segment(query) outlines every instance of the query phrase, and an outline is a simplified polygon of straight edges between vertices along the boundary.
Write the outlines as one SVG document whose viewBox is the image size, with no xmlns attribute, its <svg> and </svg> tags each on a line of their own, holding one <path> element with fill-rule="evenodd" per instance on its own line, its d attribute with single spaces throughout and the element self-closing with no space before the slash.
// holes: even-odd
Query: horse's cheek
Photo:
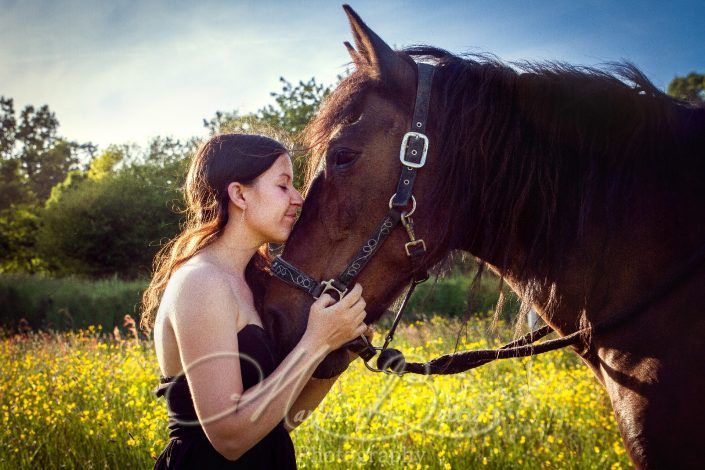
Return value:
<svg viewBox="0 0 705 470">
<path fill-rule="evenodd" d="M 356 225 L 359 215 L 360 204 L 358 198 L 345 197 L 337 191 L 331 191 L 326 206 L 332 208 L 323 215 L 322 222 L 330 239 L 334 242 L 342 241 L 350 237 L 350 232 Z"/>
</svg>

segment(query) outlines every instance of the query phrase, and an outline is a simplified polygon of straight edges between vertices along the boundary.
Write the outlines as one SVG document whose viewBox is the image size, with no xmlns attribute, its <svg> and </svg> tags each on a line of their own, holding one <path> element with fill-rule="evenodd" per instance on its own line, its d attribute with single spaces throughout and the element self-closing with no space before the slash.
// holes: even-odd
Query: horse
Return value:
<svg viewBox="0 0 705 470">
<path fill-rule="evenodd" d="M 411 127 L 417 93 L 418 62 L 435 66 L 425 133 L 428 139 L 427 159 L 414 185 L 415 233 L 427 246 L 422 263 L 425 269 L 443 261 L 454 249 L 468 252 L 497 274 L 560 335 L 567 335 L 605 320 L 634 305 L 661 285 L 705 243 L 705 107 L 673 99 L 656 88 L 635 66 L 627 62 L 611 64 L 607 69 L 551 62 L 507 64 L 489 54 L 457 56 L 438 48 L 422 45 L 394 51 L 346 5 L 355 45 L 345 43 L 355 68 L 326 99 L 305 133 L 311 154 L 305 204 L 283 252 L 282 257 L 317 279 L 329 279 L 343 268 L 388 211 L 388 197 L 395 193 L 400 170 L 399 144 Z M 705 319 L 700 294 L 705 291 L 705 271 L 698 263 L 691 273 L 664 294 L 647 302 L 637 315 L 605 331 L 587 333 L 572 347 L 607 390 L 627 452 L 637 468 L 705 468 L 705 373 Z M 355 280 L 363 285 L 367 309 L 366 323 L 376 323 L 416 272 L 404 249 L 409 240 L 404 230 L 395 229 Z M 279 355 L 287 355 L 305 331 L 311 296 L 271 278 L 264 297 L 264 323 L 278 340 Z M 345 369 L 345 350 L 331 352 L 313 374 L 317 377 L 332 377 Z"/>
</svg>

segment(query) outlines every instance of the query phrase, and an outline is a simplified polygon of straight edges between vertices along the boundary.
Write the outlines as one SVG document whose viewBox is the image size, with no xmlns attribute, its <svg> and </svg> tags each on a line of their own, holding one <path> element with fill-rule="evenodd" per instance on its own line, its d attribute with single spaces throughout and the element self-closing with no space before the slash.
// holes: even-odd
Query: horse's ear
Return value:
<svg viewBox="0 0 705 470">
<path fill-rule="evenodd" d="M 348 16 L 357 50 L 346 44 L 354 62 L 358 65 L 365 64 L 370 66 L 378 75 L 379 79 L 393 81 L 401 85 L 414 80 L 414 71 L 409 63 L 404 60 L 396 53 L 373 31 L 363 22 L 359 16 L 349 5 L 345 4 L 343 8 Z"/>
<path fill-rule="evenodd" d="M 359 67 L 365 64 L 365 62 L 360 55 L 348 41 L 344 41 L 344 44 L 354 64 L 358 67 Z"/>
</svg>

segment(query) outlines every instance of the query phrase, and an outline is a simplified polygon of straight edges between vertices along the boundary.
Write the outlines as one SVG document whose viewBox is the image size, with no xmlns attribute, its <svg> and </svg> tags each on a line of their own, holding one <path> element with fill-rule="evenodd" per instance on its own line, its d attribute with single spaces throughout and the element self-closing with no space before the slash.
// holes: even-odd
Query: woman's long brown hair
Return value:
<svg viewBox="0 0 705 470">
<path fill-rule="evenodd" d="M 154 274 L 149 285 L 142 295 L 140 328 L 149 335 L 153 327 L 157 311 L 168 282 L 175 271 L 197 253 L 218 238 L 228 221 L 228 184 L 234 181 L 249 185 L 261 174 L 269 168 L 280 155 L 288 153 L 286 148 L 280 143 L 265 136 L 238 134 L 221 134 L 212 137 L 200 146 L 190 162 L 184 189 L 186 207 L 183 211 L 186 217 L 181 233 L 164 245 L 155 256 L 153 267 Z M 266 246 L 262 246 L 249 262 L 245 273 L 248 284 L 252 290 L 257 309 L 263 294 L 263 286 L 269 261 Z"/>
</svg>

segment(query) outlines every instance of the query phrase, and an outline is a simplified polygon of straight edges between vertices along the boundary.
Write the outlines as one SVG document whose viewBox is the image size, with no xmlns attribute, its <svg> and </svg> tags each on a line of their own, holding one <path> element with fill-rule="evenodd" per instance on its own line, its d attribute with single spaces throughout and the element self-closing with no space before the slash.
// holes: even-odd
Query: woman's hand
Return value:
<svg viewBox="0 0 705 470">
<path fill-rule="evenodd" d="M 357 284 L 337 303 L 329 294 L 324 294 L 311 306 L 306 331 L 303 336 L 323 348 L 330 351 L 340 348 L 344 344 L 360 336 L 367 330 L 367 326 L 363 321 L 366 315 L 365 309 L 366 304 L 362 296 L 362 288 L 361 284 Z"/>
</svg>

